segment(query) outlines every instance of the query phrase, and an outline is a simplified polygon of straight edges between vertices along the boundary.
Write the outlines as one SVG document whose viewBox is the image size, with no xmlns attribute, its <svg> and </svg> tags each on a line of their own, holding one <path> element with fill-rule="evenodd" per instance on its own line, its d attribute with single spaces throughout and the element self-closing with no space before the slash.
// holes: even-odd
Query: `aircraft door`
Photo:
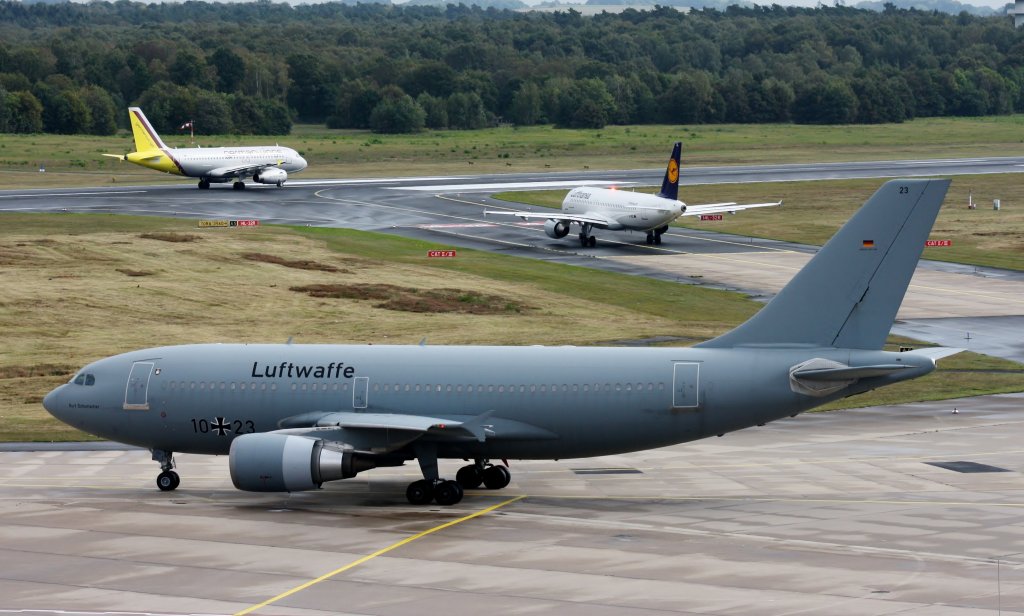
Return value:
<svg viewBox="0 0 1024 616">
<path fill-rule="evenodd" d="M 696 362 L 675 362 L 674 366 L 673 381 L 673 408 L 697 408 L 699 404 L 699 374 L 700 364 Z"/>
<path fill-rule="evenodd" d="M 134 362 L 131 368 L 127 383 L 124 403 L 123 408 L 126 410 L 149 410 L 148 395 L 148 388 L 154 365 L 154 362 Z"/>
<path fill-rule="evenodd" d="M 353 384 L 353 409 L 365 409 L 368 405 L 368 377 L 355 377 Z"/>
</svg>

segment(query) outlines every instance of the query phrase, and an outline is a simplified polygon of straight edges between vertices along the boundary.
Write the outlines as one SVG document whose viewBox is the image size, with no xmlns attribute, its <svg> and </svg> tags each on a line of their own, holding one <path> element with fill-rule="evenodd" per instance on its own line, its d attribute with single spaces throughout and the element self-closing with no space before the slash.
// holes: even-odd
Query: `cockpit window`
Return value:
<svg viewBox="0 0 1024 616">
<path fill-rule="evenodd" d="M 95 378 L 93 374 L 88 374 L 86 375 L 85 384 L 87 386 L 91 386 L 95 384 Z"/>
<path fill-rule="evenodd" d="M 78 374 L 72 382 L 76 385 L 94 386 L 95 382 L 95 377 L 93 374 L 82 373 Z"/>
<path fill-rule="evenodd" d="M 74 379 L 73 383 L 77 385 L 84 385 L 85 379 L 85 374 L 84 373 L 77 375 L 78 376 Z"/>
</svg>

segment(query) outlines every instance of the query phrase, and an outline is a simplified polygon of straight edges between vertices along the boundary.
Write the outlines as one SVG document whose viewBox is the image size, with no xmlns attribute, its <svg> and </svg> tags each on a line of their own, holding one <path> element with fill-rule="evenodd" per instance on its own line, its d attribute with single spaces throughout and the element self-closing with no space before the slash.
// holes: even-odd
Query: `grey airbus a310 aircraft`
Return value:
<svg viewBox="0 0 1024 616">
<path fill-rule="evenodd" d="M 211 344 L 150 348 L 95 361 L 45 397 L 44 407 L 63 422 L 101 437 L 147 448 L 163 467 L 156 484 L 164 491 L 178 487 L 172 452 L 229 455 L 230 476 L 236 488 L 254 491 L 303 491 L 377 467 L 396 466 L 417 458 L 424 478 L 408 485 L 407 496 L 411 503 L 451 505 L 461 501 L 464 488 L 503 488 L 511 481 L 507 466 L 491 460 L 590 457 L 660 447 L 721 434 L 791 416 L 833 400 L 927 374 L 935 368 L 935 360 L 958 351 L 946 348 L 896 353 L 881 351 L 948 188 L 949 180 L 892 180 L 882 186 L 765 308 L 734 330 L 690 348 L 653 348 Z M 440 479 L 438 459 L 474 460 L 457 471 L 456 480 Z"/>
</svg>

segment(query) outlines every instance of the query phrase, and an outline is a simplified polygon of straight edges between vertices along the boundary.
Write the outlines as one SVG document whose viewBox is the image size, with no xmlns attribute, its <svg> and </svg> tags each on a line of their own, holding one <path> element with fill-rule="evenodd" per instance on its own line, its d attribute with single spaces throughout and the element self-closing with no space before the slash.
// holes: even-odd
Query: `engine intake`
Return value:
<svg viewBox="0 0 1024 616">
<path fill-rule="evenodd" d="M 323 482 L 354 477 L 357 473 L 377 467 L 374 460 L 351 450 L 340 449 L 321 440 L 291 435 L 263 433 L 241 435 L 232 441 L 229 454 L 230 474 L 236 489 L 259 492 L 290 492 L 319 488 Z"/>
<path fill-rule="evenodd" d="M 272 167 L 271 167 L 260 170 L 254 174 L 253 179 L 256 182 L 264 184 L 275 184 L 279 186 L 282 185 L 287 178 L 287 172 L 283 169 Z"/>
<path fill-rule="evenodd" d="M 570 223 L 563 221 L 549 219 L 544 226 L 545 233 L 550 237 L 556 239 L 564 238 L 570 232 Z"/>
</svg>

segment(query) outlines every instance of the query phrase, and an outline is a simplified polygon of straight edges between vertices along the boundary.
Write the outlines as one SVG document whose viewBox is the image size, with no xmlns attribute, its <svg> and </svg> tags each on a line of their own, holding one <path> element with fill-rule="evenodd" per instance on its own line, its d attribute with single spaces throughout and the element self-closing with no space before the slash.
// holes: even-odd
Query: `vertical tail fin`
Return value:
<svg viewBox="0 0 1024 616">
<path fill-rule="evenodd" d="M 882 349 L 949 186 L 950 180 L 901 180 L 886 182 L 781 291 L 753 317 L 730 332 L 697 346 L 715 348 L 751 345 L 803 345 L 863 349 Z"/>
<path fill-rule="evenodd" d="M 161 139 L 139 107 L 130 107 L 129 110 L 130 121 L 133 133 L 135 143 L 136 151 L 141 152 L 149 150 L 167 149 L 167 147 Z"/>
<path fill-rule="evenodd" d="M 678 186 L 681 150 L 681 142 L 675 142 L 671 156 L 668 163 L 661 188 L 657 196 L 672 200 L 678 200 Z"/>
</svg>

